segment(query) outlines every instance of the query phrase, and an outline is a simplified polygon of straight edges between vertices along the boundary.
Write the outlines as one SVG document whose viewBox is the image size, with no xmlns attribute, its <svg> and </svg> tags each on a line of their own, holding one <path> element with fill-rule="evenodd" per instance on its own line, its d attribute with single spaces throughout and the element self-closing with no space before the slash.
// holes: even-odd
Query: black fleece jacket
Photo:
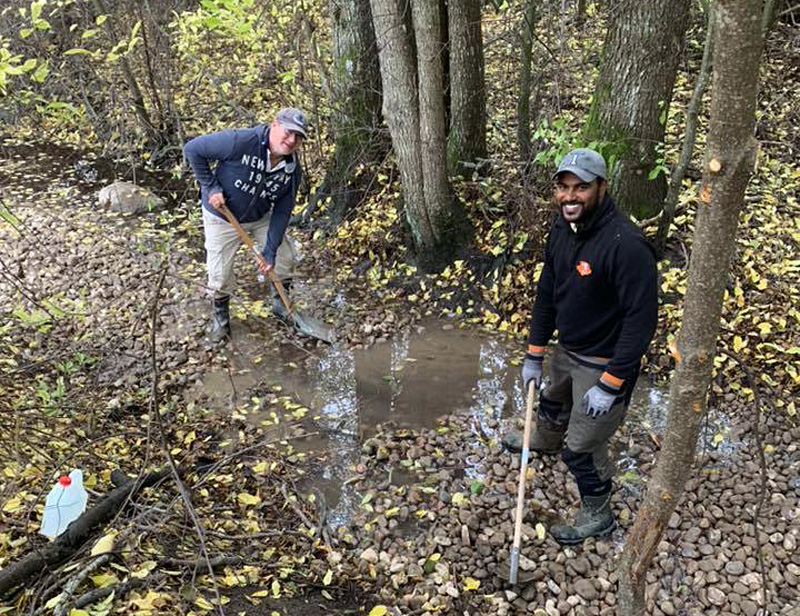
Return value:
<svg viewBox="0 0 800 616">
<path fill-rule="evenodd" d="M 568 351 L 586 356 L 610 358 L 605 372 L 622 381 L 636 374 L 643 356 L 654 334 L 657 322 L 657 272 L 654 251 L 642 234 L 617 208 L 610 196 L 606 195 L 589 221 L 581 225 L 576 232 L 560 217 L 552 226 L 546 245 L 543 270 L 539 281 L 528 342 L 532 347 L 545 347 L 556 328 L 560 344 Z"/>
</svg>

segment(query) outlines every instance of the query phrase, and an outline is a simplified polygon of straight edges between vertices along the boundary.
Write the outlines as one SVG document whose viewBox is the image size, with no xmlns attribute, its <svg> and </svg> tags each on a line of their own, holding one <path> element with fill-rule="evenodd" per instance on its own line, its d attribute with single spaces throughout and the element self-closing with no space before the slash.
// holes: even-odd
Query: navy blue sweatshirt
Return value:
<svg viewBox="0 0 800 616">
<path fill-rule="evenodd" d="M 266 245 L 262 253 L 269 264 L 274 265 L 276 252 L 283 239 L 294 205 L 297 191 L 301 178 L 301 168 L 294 154 L 285 158 L 284 165 L 273 171 L 268 171 L 269 143 L 269 128 L 266 124 L 249 128 L 231 129 L 197 137 L 186 143 L 184 153 L 201 187 L 201 198 L 203 207 L 212 214 L 225 219 L 208 201 L 210 196 L 222 192 L 229 210 L 240 223 L 259 221 L 272 210 Z M 213 172 L 211 166 L 215 161 L 216 166 Z"/>
<path fill-rule="evenodd" d="M 579 227 L 577 232 L 561 217 L 553 224 L 546 244 L 543 269 L 538 285 L 529 338 L 529 349 L 540 349 L 546 346 L 555 329 L 559 331 L 559 342 L 566 350 L 583 356 L 609 358 L 603 378 L 618 386 L 637 373 L 641 359 L 650 343 L 657 325 L 657 272 L 654 251 L 641 232 L 619 211 L 611 198 L 606 195 L 589 222 Z"/>
</svg>

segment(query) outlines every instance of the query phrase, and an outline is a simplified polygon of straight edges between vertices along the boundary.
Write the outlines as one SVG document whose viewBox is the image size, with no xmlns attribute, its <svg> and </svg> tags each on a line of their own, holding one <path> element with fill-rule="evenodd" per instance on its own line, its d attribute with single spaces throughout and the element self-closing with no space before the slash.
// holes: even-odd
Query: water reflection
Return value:
<svg viewBox="0 0 800 616">
<path fill-rule="evenodd" d="M 237 344 L 236 359 L 249 383 L 280 383 L 283 392 L 311 409 L 313 431 L 319 435 L 297 444 L 299 449 L 324 454 L 319 476 L 313 478 L 313 487 L 322 493 L 328 505 L 328 522 L 333 526 L 345 523 L 360 502 L 360 495 L 349 485 L 343 485 L 358 460 L 363 439 L 373 434 L 378 425 L 388 420 L 407 428 L 435 428 L 439 417 L 454 413 L 467 414 L 476 442 L 498 441 L 510 418 L 524 416 L 524 398 L 519 376 L 521 347 L 474 331 L 460 330 L 440 321 L 430 321 L 398 333 L 390 341 L 355 350 L 336 344 L 321 350 L 319 355 L 303 359 L 289 349 L 262 362 L 264 340 L 255 338 Z M 634 433 L 662 437 L 666 427 L 667 393 L 641 378 L 633 397 L 628 421 L 635 424 Z M 703 440 L 704 446 L 727 447 L 728 440 L 717 437 L 727 424 L 727 418 L 712 410 Z M 210 377 L 203 387 L 219 396 L 230 378 L 225 373 L 224 378 Z M 623 453 L 621 473 L 636 471 L 636 459 Z M 480 473 L 480 460 L 464 471 L 474 477 Z M 246 393 L 246 383 L 239 380 L 237 389 L 240 395 Z"/>
</svg>

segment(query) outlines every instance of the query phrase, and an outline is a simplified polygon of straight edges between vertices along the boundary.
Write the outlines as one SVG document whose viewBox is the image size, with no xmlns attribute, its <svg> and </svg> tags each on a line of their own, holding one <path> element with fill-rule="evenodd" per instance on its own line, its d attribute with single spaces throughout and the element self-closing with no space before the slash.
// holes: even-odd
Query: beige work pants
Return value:
<svg viewBox="0 0 800 616">
<path fill-rule="evenodd" d="M 208 275 L 207 289 L 210 297 L 217 298 L 229 295 L 235 287 L 234 262 L 235 254 L 241 243 L 236 231 L 227 221 L 212 214 L 203 207 L 203 222 L 205 238 L 206 260 Z M 294 275 L 299 255 L 297 247 L 287 232 L 277 251 L 275 266 L 275 272 L 282 281 Z M 257 221 L 248 223 L 242 223 L 242 227 L 249 233 L 260 251 L 264 248 L 270 220 L 270 214 Z"/>
</svg>

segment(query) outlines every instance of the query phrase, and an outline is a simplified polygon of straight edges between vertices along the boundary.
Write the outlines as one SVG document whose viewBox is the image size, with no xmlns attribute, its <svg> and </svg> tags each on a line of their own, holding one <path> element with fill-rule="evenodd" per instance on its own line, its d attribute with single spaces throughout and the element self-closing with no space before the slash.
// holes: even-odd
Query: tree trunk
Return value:
<svg viewBox="0 0 800 616">
<path fill-rule="evenodd" d="M 435 246 L 436 234 L 425 214 L 419 130 L 419 113 L 416 94 L 416 74 L 409 37 L 410 33 L 406 29 L 404 16 L 408 6 L 404 0 L 370 0 L 376 37 L 378 44 L 379 60 L 383 90 L 382 111 L 389 129 L 400 172 L 406 215 L 416 247 Z"/>
<path fill-rule="evenodd" d="M 467 176 L 478 160 L 486 158 L 486 105 L 483 51 L 481 29 L 481 0 L 448 0 L 451 110 L 448 143 L 448 170 L 453 174 L 461 173 Z"/>
<path fill-rule="evenodd" d="M 446 167 L 444 109 L 441 86 L 442 71 L 438 56 L 441 51 L 438 5 L 422 0 L 413 0 L 414 39 L 404 23 L 407 6 L 403 0 L 370 0 L 378 45 L 383 93 L 383 112 L 389 129 L 401 176 L 405 213 L 420 266 L 427 271 L 435 271 L 450 261 L 456 248 L 466 237 L 466 220 L 456 203 L 446 177 Z M 417 87 L 412 43 L 416 40 L 420 82 Z"/>
<path fill-rule="evenodd" d="M 713 48 L 714 14 L 714 2 L 709 2 L 707 9 L 707 27 L 702 60 L 694 90 L 686 112 L 686 124 L 680 157 L 671 178 L 659 224 L 655 244 L 655 248 L 659 259 L 663 257 L 670 229 L 686 170 L 690 163 L 694 149 L 700 104 L 710 77 Z"/>
<path fill-rule="evenodd" d="M 754 136 L 756 98 L 761 48 L 761 0 L 717 0 L 714 71 L 710 123 L 704 167 L 704 177 L 696 223 L 683 319 L 674 351 L 676 369 L 671 383 L 666 434 L 657 465 L 635 523 L 628 536 L 620 563 L 618 602 L 622 616 L 645 615 L 644 589 L 646 574 L 668 521 L 681 496 L 691 471 L 701 422 L 705 414 L 723 298 L 745 190 L 753 169 L 757 148 Z"/>
<path fill-rule="evenodd" d="M 669 107 L 682 47 L 683 36 L 688 24 L 690 0 L 675 0 L 671 2 L 643 2 L 636 0 L 623 0 L 615 9 L 605 40 L 603 67 L 595 89 L 592 106 L 584 131 L 588 141 L 599 141 L 607 161 L 615 162 L 610 179 L 610 190 L 623 210 L 639 219 L 649 218 L 657 214 L 662 206 L 666 193 L 666 178 L 660 172 L 653 180 L 648 177 L 658 164 L 657 145 L 664 141 L 666 112 Z"/>
<path fill-rule="evenodd" d="M 586 16 L 586 0 L 577 0 L 576 11 L 576 24 L 581 25 L 585 22 Z"/>
<path fill-rule="evenodd" d="M 520 60 L 519 91 L 517 105 L 517 137 L 521 160 L 528 165 L 532 162 L 531 127 L 533 120 L 530 111 L 530 102 L 532 87 L 532 56 L 533 34 L 537 18 L 538 0 L 528 0 L 525 9 L 520 26 Z M 538 114 L 538 107 L 535 112 Z"/>
<path fill-rule="evenodd" d="M 331 89 L 332 101 L 331 130 L 335 144 L 335 151 L 321 186 L 309 203 L 304 219 L 315 209 L 319 200 L 330 196 L 332 200 L 331 215 L 334 222 L 342 219 L 359 201 L 361 192 L 356 184 L 355 171 L 360 164 L 369 165 L 380 159 L 387 147 L 380 135 L 380 72 L 369 0 L 330 0 L 329 7 L 332 24 L 332 50 Z"/>
<path fill-rule="evenodd" d="M 162 140 L 160 135 L 149 115 L 140 86 L 126 57 L 122 55 L 119 60 L 123 76 L 128 87 L 132 103 L 141 128 L 152 145 L 159 145 Z M 111 41 L 118 44 L 121 40 L 113 28 L 113 20 L 105 20 L 104 27 Z M 105 4 L 105 0 L 93 0 L 94 5 L 99 14 L 106 15 L 110 13 Z"/>
</svg>

